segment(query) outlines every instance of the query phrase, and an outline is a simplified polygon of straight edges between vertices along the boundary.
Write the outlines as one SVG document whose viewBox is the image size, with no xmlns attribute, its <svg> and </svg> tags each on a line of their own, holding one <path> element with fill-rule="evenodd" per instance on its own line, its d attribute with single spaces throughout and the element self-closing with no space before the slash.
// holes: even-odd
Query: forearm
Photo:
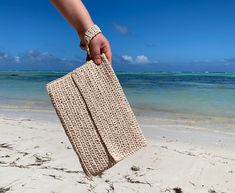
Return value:
<svg viewBox="0 0 235 193">
<path fill-rule="evenodd" d="M 98 34 L 94 34 L 94 37 L 88 42 L 86 41 L 84 36 L 88 29 L 94 25 L 94 24 L 86 8 L 83 4 L 81 0 L 50 0 L 50 1 L 58 10 L 73 27 L 74 27 L 78 34 L 80 38 L 80 45 L 84 45 L 90 49 L 85 50 L 87 51 L 87 60 L 93 59 L 92 60 L 97 64 L 101 64 L 102 60 L 101 59 L 101 53 L 104 53 L 111 64 L 112 62 L 112 54 L 110 45 L 108 41 L 100 31 L 99 32 Z"/>
<path fill-rule="evenodd" d="M 81 39 L 87 30 L 90 27 L 94 24 L 87 10 L 83 4 L 81 0 L 50 0 L 51 2 L 65 18 L 75 29 L 78 33 L 80 37 Z"/>
</svg>

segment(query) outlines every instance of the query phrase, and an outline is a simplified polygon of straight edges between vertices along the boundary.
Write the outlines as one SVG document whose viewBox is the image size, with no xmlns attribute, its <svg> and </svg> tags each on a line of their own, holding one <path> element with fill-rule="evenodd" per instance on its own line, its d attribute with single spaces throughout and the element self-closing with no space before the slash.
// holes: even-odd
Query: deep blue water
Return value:
<svg viewBox="0 0 235 193">
<path fill-rule="evenodd" d="M 146 113 L 152 113 L 162 111 L 167 112 L 193 114 L 201 114 L 221 116 L 231 117 L 235 117 L 235 73 L 162 73 L 116 73 L 121 83 L 129 101 L 134 108 L 140 112 Z M 6 108 L 21 108 L 25 109 L 30 108 L 44 110 L 53 110 L 45 88 L 46 84 L 47 83 L 65 74 L 66 73 L 46 72 L 0 72 L 0 110 Z"/>
</svg>

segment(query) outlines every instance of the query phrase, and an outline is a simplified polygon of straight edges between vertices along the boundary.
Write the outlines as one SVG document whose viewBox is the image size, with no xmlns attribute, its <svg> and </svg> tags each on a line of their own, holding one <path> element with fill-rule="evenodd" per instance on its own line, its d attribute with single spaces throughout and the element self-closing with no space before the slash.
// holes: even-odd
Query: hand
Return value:
<svg viewBox="0 0 235 193">
<path fill-rule="evenodd" d="M 108 41 L 104 36 L 102 33 L 98 33 L 90 42 L 89 45 L 90 57 L 88 54 L 86 60 L 90 60 L 91 59 L 98 65 L 102 63 L 101 56 L 102 53 L 104 53 L 111 65 L 112 63 L 112 54 L 110 45 Z"/>
</svg>

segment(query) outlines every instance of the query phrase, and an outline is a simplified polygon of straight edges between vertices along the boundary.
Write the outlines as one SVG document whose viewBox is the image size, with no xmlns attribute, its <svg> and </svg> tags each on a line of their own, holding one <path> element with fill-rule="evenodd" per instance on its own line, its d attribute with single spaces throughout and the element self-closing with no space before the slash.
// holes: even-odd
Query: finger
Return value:
<svg viewBox="0 0 235 193">
<path fill-rule="evenodd" d="M 96 44 L 96 45 L 90 48 L 90 54 L 92 59 L 95 63 L 96 64 L 98 65 L 102 63 L 100 52 L 100 46 Z"/>
<path fill-rule="evenodd" d="M 112 55 L 111 48 L 109 44 L 108 44 L 102 49 L 102 53 L 104 53 L 110 63 L 111 65 L 112 63 Z"/>
</svg>

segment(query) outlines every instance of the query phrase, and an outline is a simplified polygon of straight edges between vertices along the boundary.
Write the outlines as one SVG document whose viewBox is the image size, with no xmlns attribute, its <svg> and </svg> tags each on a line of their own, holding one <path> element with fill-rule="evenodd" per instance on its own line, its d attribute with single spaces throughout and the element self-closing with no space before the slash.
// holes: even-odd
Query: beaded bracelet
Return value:
<svg viewBox="0 0 235 193">
<path fill-rule="evenodd" d="M 80 48 L 86 51 L 87 51 L 88 55 L 90 55 L 89 48 L 89 44 L 92 39 L 98 34 L 102 32 L 101 31 L 100 28 L 96 25 L 95 24 L 89 28 L 85 33 L 84 38 L 85 42 L 83 44 L 80 40 Z"/>
</svg>

